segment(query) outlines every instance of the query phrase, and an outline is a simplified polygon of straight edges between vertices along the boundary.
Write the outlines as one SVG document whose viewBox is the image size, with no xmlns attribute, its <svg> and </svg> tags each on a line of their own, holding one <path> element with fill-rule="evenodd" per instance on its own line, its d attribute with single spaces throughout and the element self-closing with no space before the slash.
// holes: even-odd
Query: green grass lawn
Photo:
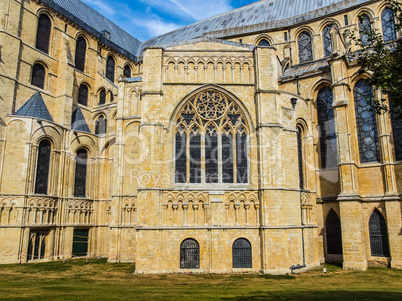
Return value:
<svg viewBox="0 0 402 301">
<path fill-rule="evenodd" d="M 0 300 L 157 300 L 313 300 L 402 300 L 402 270 L 381 269 L 373 268 L 365 272 L 347 271 L 331 265 L 326 265 L 328 273 L 324 276 L 321 269 L 293 276 L 279 276 L 248 274 L 226 275 L 136 275 L 132 273 L 134 268 L 133 264 L 107 264 L 105 260 L 90 260 L 89 265 L 82 260 L 77 260 L 64 263 L 58 262 L 18 265 L 0 265 Z"/>
</svg>

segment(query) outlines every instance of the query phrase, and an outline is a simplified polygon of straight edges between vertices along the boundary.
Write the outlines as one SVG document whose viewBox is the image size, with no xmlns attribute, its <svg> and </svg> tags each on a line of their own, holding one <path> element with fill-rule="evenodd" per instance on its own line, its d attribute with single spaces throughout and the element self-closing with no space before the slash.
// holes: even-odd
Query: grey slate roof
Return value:
<svg viewBox="0 0 402 301">
<path fill-rule="evenodd" d="M 86 4 L 79 0 L 41 0 L 42 2 L 50 7 L 57 12 L 64 16 L 90 33 L 99 38 L 102 42 L 131 59 L 135 60 L 141 50 L 141 42 L 137 39 L 122 29 L 104 16 L 97 12 Z M 110 33 L 111 36 L 110 41 L 103 37 L 102 32 L 105 30 Z"/>
<path fill-rule="evenodd" d="M 35 118 L 47 120 L 51 122 L 53 122 L 53 120 L 46 106 L 40 93 L 41 92 L 36 92 L 33 96 L 26 101 L 17 111 L 15 114 L 17 116 L 33 117 Z"/>
<path fill-rule="evenodd" d="M 180 41 L 187 41 L 205 35 L 209 37 L 223 37 L 233 35 L 237 35 L 259 31 L 274 29 L 289 26 L 320 17 L 357 5 L 362 4 L 372 0 L 262 0 L 245 6 L 198 22 L 149 40 L 143 43 L 143 49 L 147 47 L 168 45 Z"/>
<path fill-rule="evenodd" d="M 294 66 L 285 70 L 283 76 L 282 75 L 280 79 L 285 80 L 291 77 L 301 76 L 304 75 L 322 71 L 326 72 L 330 71 L 330 67 L 326 59 L 322 59 L 324 60 L 319 60 L 301 64 L 299 65 Z"/>
<path fill-rule="evenodd" d="M 72 116 L 71 129 L 74 130 L 90 133 L 91 133 L 86 121 L 80 108 L 78 108 L 73 112 Z"/>
</svg>

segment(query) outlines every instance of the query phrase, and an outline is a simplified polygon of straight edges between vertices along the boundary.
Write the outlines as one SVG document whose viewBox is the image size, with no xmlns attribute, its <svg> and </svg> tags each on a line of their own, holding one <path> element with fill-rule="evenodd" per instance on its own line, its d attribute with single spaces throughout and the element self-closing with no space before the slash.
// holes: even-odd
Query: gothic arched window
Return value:
<svg viewBox="0 0 402 301">
<path fill-rule="evenodd" d="M 391 41 L 396 40 L 395 15 L 394 17 L 394 11 L 390 8 L 388 7 L 383 10 L 381 17 L 382 25 L 383 36 L 384 42 L 388 42 Z"/>
<path fill-rule="evenodd" d="M 50 141 L 46 140 L 42 140 L 39 145 L 38 150 L 38 154 L 36 174 L 35 189 L 35 194 L 48 194 L 49 171 L 51 154 L 51 145 Z"/>
<path fill-rule="evenodd" d="M 40 64 L 38 63 L 34 65 L 32 71 L 32 75 L 31 84 L 39 88 L 44 89 L 45 79 L 45 68 Z"/>
<path fill-rule="evenodd" d="M 390 101 L 390 111 L 392 128 L 393 140 L 395 153 L 395 157 L 396 161 L 402 161 L 402 120 L 398 119 L 397 114 L 394 110 L 392 103 L 392 101 Z"/>
<path fill-rule="evenodd" d="M 81 149 L 77 151 L 76 161 L 75 176 L 74 197 L 86 197 L 86 183 L 88 154 L 86 150 L 85 149 Z"/>
<path fill-rule="evenodd" d="M 311 61 L 313 60 L 312 42 L 311 35 L 306 31 L 304 31 L 299 35 L 298 40 L 299 62 L 300 63 Z"/>
<path fill-rule="evenodd" d="M 78 37 L 76 44 L 75 61 L 75 65 L 76 69 L 80 70 L 80 71 L 84 72 L 85 68 L 85 64 L 86 52 L 87 44 L 84 38 L 82 37 Z"/>
<path fill-rule="evenodd" d="M 124 68 L 124 69 L 123 73 L 124 77 L 129 78 L 131 77 L 131 69 L 129 65 L 126 65 Z"/>
<path fill-rule="evenodd" d="M 336 254 L 341 255 L 343 254 L 342 245 L 341 224 L 339 216 L 331 209 L 331 210 L 327 217 L 326 224 L 326 232 L 327 250 L 327 254 Z"/>
<path fill-rule="evenodd" d="M 324 56 L 325 57 L 326 57 L 330 56 L 333 50 L 332 46 L 332 42 L 331 35 L 330 33 L 333 27 L 333 24 L 328 24 L 330 25 L 325 26 L 322 33 L 323 42 Z"/>
<path fill-rule="evenodd" d="M 333 96 L 332 92 L 329 87 L 325 87 L 319 91 L 317 99 L 317 105 L 318 121 L 320 133 L 321 162 L 322 168 L 333 167 L 337 165 L 337 146 L 336 139 L 335 126 L 334 111 L 332 105 L 333 100 Z"/>
<path fill-rule="evenodd" d="M 106 73 L 106 77 L 112 82 L 114 82 L 115 74 L 115 61 L 112 56 L 110 56 L 107 58 Z"/>
<path fill-rule="evenodd" d="M 199 269 L 200 265 L 200 258 L 199 245 L 197 241 L 193 239 L 186 239 L 181 243 L 180 250 L 180 268 L 183 269 Z"/>
<path fill-rule="evenodd" d="M 175 164 L 176 168 L 175 175 L 176 183 L 248 183 L 248 172 L 247 129 L 244 115 L 239 107 L 231 100 L 223 94 L 214 90 L 208 90 L 198 94 L 187 102 L 182 108 L 176 121 Z"/>
<path fill-rule="evenodd" d="M 379 147 L 375 112 L 372 110 L 370 105 L 373 100 L 373 92 L 372 87 L 363 80 L 359 80 L 356 84 L 353 91 L 355 105 L 355 109 L 358 139 L 360 158 L 360 163 L 375 162 L 379 162 Z"/>
<path fill-rule="evenodd" d="M 233 268 L 252 268 L 252 249 L 251 244 L 247 239 L 241 238 L 236 240 L 233 244 L 232 249 L 232 256 Z"/>
<path fill-rule="evenodd" d="M 359 31 L 361 43 L 364 45 L 368 45 L 371 44 L 371 37 L 370 39 L 371 33 L 371 22 L 370 18 L 367 14 L 363 14 L 359 16 L 359 21 L 358 23 L 359 27 Z"/>
<path fill-rule="evenodd" d="M 50 38 L 51 28 L 51 22 L 49 17 L 45 14 L 42 14 L 39 16 L 38 23 L 36 45 L 37 49 L 46 53 L 50 52 L 49 51 Z"/>
<path fill-rule="evenodd" d="M 88 102 L 88 87 L 86 85 L 82 84 L 81 84 L 79 88 L 78 103 L 83 105 L 86 106 L 87 106 Z"/>
<path fill-rule="evenodd" d="M 259 41 L 258 45 L 261 46 L 270 46 L 270 44 L 268 40 L 264 39 L 263 39 Z"/>
<path fill-rule="evenodd" d="M 99 103 L 97 104 L 102 105 L 106 103 L 106 91 L 107 90 L 103 89 L 99 92 Z"/>
<path fill-rule="evenodd" d="M 371 251 L 372 256 L 384 257 L 388 257 L 390 256 L 388 239 L 387 226 L 386 222 L 384 218 L 380 212 L 376 209 L 371 216 L 369 222 L 370 241 Z"/>
<path fill-rule="evenodd" d="M 28 248 L 27 261 L 44 259 L 45 257 L 46 245 L 46 239 L 48 232 L 38 231 L 32 231 L 30 234 L 30 238 Z"/>
<path fill-rule="evenodd" d="M 107 122 L 106 118 L 102 115 L 100 115 L 96 122 L 95 127 L 95 133 L 96 135 L 105 134 L 107 129 Z"/>
<path fill-rule="evenodd" d="M 303 164 L 304 166 L 303 159 L 303 148 L 302 131 L 301 127 L 297 126 L 297 143 L 298 159 L 299 179 L 299 183 L 300 189 L 304 189 L 304 179 Z"/>
</svg>

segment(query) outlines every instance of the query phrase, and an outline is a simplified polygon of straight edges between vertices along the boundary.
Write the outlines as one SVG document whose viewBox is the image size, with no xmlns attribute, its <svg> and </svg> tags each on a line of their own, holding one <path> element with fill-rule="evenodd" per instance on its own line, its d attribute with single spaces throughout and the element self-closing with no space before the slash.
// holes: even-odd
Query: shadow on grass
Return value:
<svg viewBox="0 0 402 301">
<path fill-rule="evenodd" d="M 221 298 L 220 300 L 234 301 L 267 300 L 336 300 L 402 300 L 402 294 L 394 292 L 368 291 L 343 291 L 339 290 L 337 291 L 283 291 L 255 292 L 251 295 L 238 297 L 228 298 Z"/>
</svg>

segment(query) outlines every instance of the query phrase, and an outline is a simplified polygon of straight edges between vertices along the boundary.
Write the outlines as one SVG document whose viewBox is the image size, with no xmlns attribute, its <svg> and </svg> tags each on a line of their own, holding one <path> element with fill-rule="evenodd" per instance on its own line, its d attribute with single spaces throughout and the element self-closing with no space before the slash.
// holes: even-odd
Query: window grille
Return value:
<svg viewBox="0 0 402 301">
<path fill-rule="evenodd" d="M 38 152 L 37 169 L 36 173 L 35 194 L 47 194 L 48 192 L 49 172 L 51 152 L 51 143 L 47 140 L 42 140 L 39 145 Z"/>
<path fill-rule="evenodd" d="M 124 67 L 124 71 L 123 73 L 124 77 L 129 78 L 131 77 L 131 69 L 129 65 L 127 65 Z"/>
<path fill-rule="evenodd" d="M 80 70 L 80 71 L 84 72 L 85 68 L 85 64 L 86 52 L 87 45 L 85 40 L 83 37 L 79 37 L 77 40 L 76 46 L 75 59 L 75 65 L 76 69 Z"/>
<path fill-rule="evenodd" d="M 186 239 L 186 240 L 182 242 L 180 249 L 180 268 L 183 269 L 199 269 L 200 263 L 199 245 L 198 242 L 193 239 Z"/>
<path fill-rule="evenodd" d="M 333 27 L 333 24 L 328 24 L 330 25 L 325 26 L 323 30 L 322 36 L 323 40 L 324 56 L 325 57 L 327 57 L 331 55 L 332 51 L 332 42 L 331 35 L 330 33 Z"/>
<path fill-rule="evenodd" d="M 112 82 L 114 82 L 115 72 L 115 62 L 114 60 L 110 55 L 107 59 L 106 73 L 106 77 Z"/>
<path fill-rule="evenodd" d="M 86 197 L 86 184 L 87 166 L 87 162 L 88 154 L 86 150 L 82 149 L 77 152 L 76 160 L 75 179 L 74 193 L 74 197 Z"/>
<path fill-rule="evenodd" d="M 235 103 L 220 92 L 213 90 L 208 90 L 198 94 L 187 102 L 182 108 L 176 121 L 176 183 L 216 183 L 220 184 L 225 183 L 248 183 L 248 163 L 247 140 L 248 132 L 245 123 L 245 118 L 239 107 Z M 189 159 L 185 154 L 190 154 Z M 200 171 L 205 170 L 204 174 Z"/>
<path fill-rule="evenodd" d="M 335 254 L 342 255 L 343 253 L 342 247 L 342 243 L 341 224 L 340 219 L 336 213 L 332 210 L 331 210 L 327 217 L 326 224 L 326 232 L 327 250 L 327 254 Z"/>
<path fill-rule="evenodd" d="M 233 268 L 252 268 L 252 250 L 251 245 L 249 241 L 241 238 L 241 239 L 236 240 L 233 244 L 232 250 L 233 254 Z"/>
<path fill-rule="evenodd" d="M 257 44 L 260 46 L 270 46 L 269 40 L 268 42 L 266 39 L 263 39 Z"/>
<path fill-rule="evenodd" d="M 82 84 L 79 88 L 78 103 L 83 105 L 86 106 L 87 106 L 88 102 L 88 89 L 86 85 Z"/>
<path fill-rule="evenodd" d="M 95 127 L 95 134 L 98 135 L 105 134 L 107 130 L 107 121 L 104 116 L 101 115 L 96 122 Z"/>
<path fill-rule="evenodd" d="M 381 257 L 388 257 L 390 256 L 388 239 L 387 226 L 386 222 L 384 218 L 381 213 L 376 209 L 371 216 L 369 222 L 370 241 L 371 249 L 371 255 Z"/>
<path fill-rule="evenodd" d="M 381 17 L 382 25 L 383 36 L 384 42 L 388 42 L 391 41 L 396 40 L 396 36 L 395 19 L 394 13 L 391 8 L 388 7 L 383 10 Z"/>
<path fill-rule="evenodd" d="M 376 118 L 375 113 L 371 107 L 371 104 L 373 100 L 373 94 L 372 87 L 367 84 L 364 80 L 359 80 L 356 84 L 353 91 L 354 97 L 356 118 L 358 139 L 359 146 L 360 160 L 361 163 L 375 162 L 379 162 L 379 147 L 377 131 Z"/>
<path fill-rule="evenodd" d="M 398 161 L 402 161 L 402 122 L 401 120 L 397 118 L 397 114 L 394 110 L 393 106 L 392 105 L 392 101 L 390 101 L 390 106 L 391 114 L 390 112 L 392 128 L 393 139 L 395 154 L 395 159 Z"/>
<path fill-rule="evenodd" d="M 40 64 L 35 64 L 33 67 L 31 84 L 39 88 L 44 89 L 45 79 L 45 68 Z"/>
<path fill-rule="evenodd" d="M 317 101 L 317 105 L 318 121 L 320 132 L 321 163 L 322 168 L 331 167 L 337 166 L 337 146 L 336 139 L 335 126 L 334 111 L 332 106 L 333 100 L 333 96 L 332 92 L 329 87 L 325 87 L 319 91 Z"/>
<path fill-rule="evenodd" d="M 360 39 L 362 44 L 364 45 L 368 45 L 371 44 L 371 37 L 370 39 L 371 31 L 371 22 L 370 17 L 366 14 L 362 14 L 364 15 L 359 16 L 359 23 L 358 21 L 359 27 Z"/>
<path fill-rule="evenodd" d="M 36 47 L 37 49 L 46 53 L 50 52 L 49 51 L 50 38 L 51 28 L 51 22 L 48 16 L 44 14 L 43 14 L 39 16 L 37 32 Z"/>
<path fill-rule="evenodd" d="M 101 90 L 99 94 L 99 105 L 102 105 L 106 103 L 106 92 L 105 90 Z"/>
<path fill-rule="evenodd" d="M 299 62 L 300 63 L 301 63 L 314 60 L 313 59 L 312 44 L 311 36 L 308 32 L 304 31 L 299 35 L 298 40 Z"/>
<path fill-rule="evenodd" d="M 299 177 L 299 181 L 300 189 L 303 189 L 304 187 L 304 182 L 303 163 L 303 151 L 302 136 L 302 132 L 300 127 L 297 127 L 297 141 L 298 157 L 298 161 Z"/>
</svg>

